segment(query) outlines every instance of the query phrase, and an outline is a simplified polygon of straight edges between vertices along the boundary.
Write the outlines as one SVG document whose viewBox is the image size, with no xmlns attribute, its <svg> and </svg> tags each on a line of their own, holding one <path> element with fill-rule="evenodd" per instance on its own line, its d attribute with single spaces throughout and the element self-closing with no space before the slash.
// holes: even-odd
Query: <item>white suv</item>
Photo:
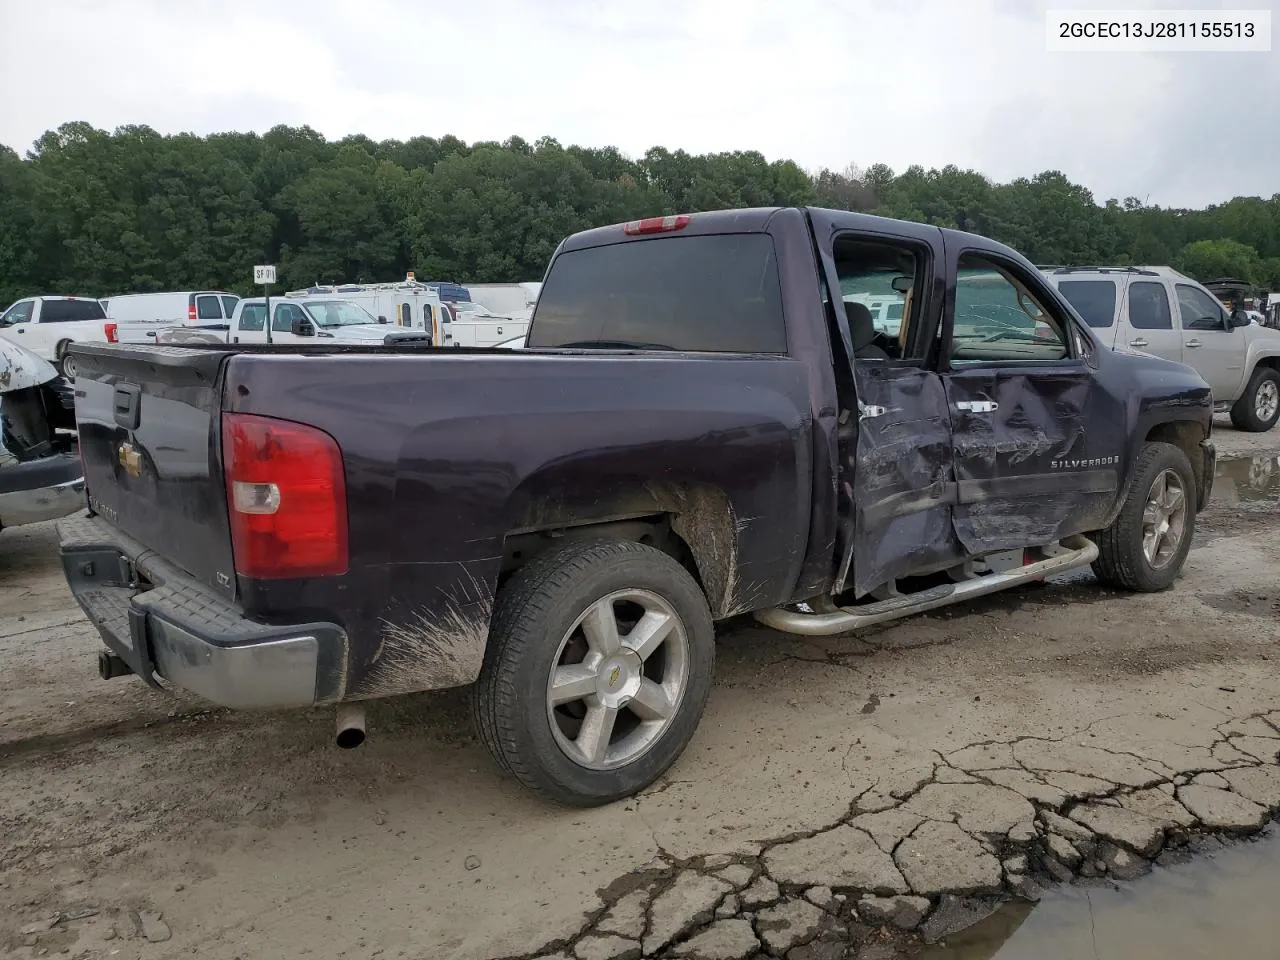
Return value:
<svg viewBox="0 0 1280 960">
<path fill-rule="evenodd" d="M 1253 323 L 1243 310 L 1232 316 L 1204 286 L 1169 267 L 1089 267 L 1044 268 L 1042 272 L 1102 340 L 1117 350 L 1142 352 L 1181 362 L 1195 369 L 1212 388 L 1215 405 L 1220 411 L 1229 411 L 1236 429 L 1253 432 L 1268 431 L 1280 418 L 1280 332 Z"/>
</svg>

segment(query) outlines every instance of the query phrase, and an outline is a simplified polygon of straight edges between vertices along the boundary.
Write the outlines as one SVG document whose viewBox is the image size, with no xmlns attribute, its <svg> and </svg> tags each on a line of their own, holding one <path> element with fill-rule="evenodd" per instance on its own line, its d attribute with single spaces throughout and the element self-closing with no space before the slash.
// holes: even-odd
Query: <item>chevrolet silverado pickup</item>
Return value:
<svg viewBox="0 0 1280 960">
<path fill-rule="evenodd" d="M 1136 591 L 1161 591 L 1178 578 L 1214 477 L 1210 387 L 1189 367 L 1153 356 L 1112 351 L 1031 263 L 1011 249 L 972 234 L 844 212 L 786 207 L 667 216 L 589 230 L 564 239 L 551 260 L 523 349 L 416 350 L 392 345 L 78 346 L 77 416 L 90 511 L 59 526 L 66 579 L 103 637 L 102 675 L 131 674 L 236 708 L 338 705 L 340 744 L 363 738 L 362 700 L 472 684 L 475 727 L 500 766 L 529 788 L 559 803 L 591 805 L 629 796 L 662 775 L 689 743 L 711 689 L 715 622 L 748 613 L 779 631 L 816 636 L 843 633 L 1089 565 L 1101 581 Z M 901 304 L 896 328 L 877 330 L 866 298 Z"/>
</svg>

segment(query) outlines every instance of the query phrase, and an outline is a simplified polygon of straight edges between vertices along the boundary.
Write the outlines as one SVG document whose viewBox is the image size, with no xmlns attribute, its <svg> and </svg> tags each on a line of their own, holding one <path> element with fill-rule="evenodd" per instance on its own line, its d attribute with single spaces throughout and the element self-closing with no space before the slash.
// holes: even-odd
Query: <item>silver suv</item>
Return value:
<svg viewBox="0 0 1280 960">
<path fill-rule="evenodd" d="M 1254 323 L 1243 311 L 1231 315 L 1205 287 L 1168 266 L 1104 267 L 1044 267 L 1042 272 L 1104 341 L 1117 350 L 1142 352 L 1181 362 L 1195 369 L 1211 387 L 1216 409 L 1229 412 L 1235 428 L 1252 432 L 1268 431 L 1280 418 L 1280 332 Z"/>
</svg>

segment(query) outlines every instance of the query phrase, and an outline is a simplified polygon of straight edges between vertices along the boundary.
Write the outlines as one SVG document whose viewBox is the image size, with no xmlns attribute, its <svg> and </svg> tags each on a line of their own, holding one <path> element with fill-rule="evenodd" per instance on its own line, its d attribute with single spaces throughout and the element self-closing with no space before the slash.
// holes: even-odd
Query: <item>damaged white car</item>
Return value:
<svg viewBox="0 0 1280 960">
<path fill-rule="evenodd" d="M 83 472 L 76 445 L 73 390 L 51 363 L 15 343 L 0 338 L 0 529 L 65 517 L 85 507 Z"/>
</svg>

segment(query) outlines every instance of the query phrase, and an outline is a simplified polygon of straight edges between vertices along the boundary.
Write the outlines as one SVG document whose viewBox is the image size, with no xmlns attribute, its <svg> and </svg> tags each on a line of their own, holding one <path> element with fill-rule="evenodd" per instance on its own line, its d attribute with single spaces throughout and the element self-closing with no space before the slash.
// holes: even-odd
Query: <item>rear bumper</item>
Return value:
<svg viewBox="0 0 1280 960">
<path fill-rule="evenodd" d="M 1197 498 L 1197 513 L 1202 512 L 1206 507 L 1209 501 L 1214 483 L 1216 470 L 1216 449 L 1212 440 L 1206 439 L 1200 442 L 1202 461 L 1202 479 Z"/>
<path fill-rule="evenodd" d="M 85 507 L 84 482 L 78 457 L 73 454 L 60 454 L 33 461 L 9 464 L 0 469 L 0 528 L 22 525 L 67 517 Z"/>
<path fill-rule="evenodd" d="M 157 678 L 223 706 L 240 709 L 287 708 L 340 700 L 345 686 L 347 642 L 343 629 L 329 622 L 269 626 L 247 618 L 240 609 L 97 517 L 79 516 L 58 523 L 64 572 L 75 599 L 98 629 L 105 644 L 147 682 L 158 686 Z"/>
</svg>

